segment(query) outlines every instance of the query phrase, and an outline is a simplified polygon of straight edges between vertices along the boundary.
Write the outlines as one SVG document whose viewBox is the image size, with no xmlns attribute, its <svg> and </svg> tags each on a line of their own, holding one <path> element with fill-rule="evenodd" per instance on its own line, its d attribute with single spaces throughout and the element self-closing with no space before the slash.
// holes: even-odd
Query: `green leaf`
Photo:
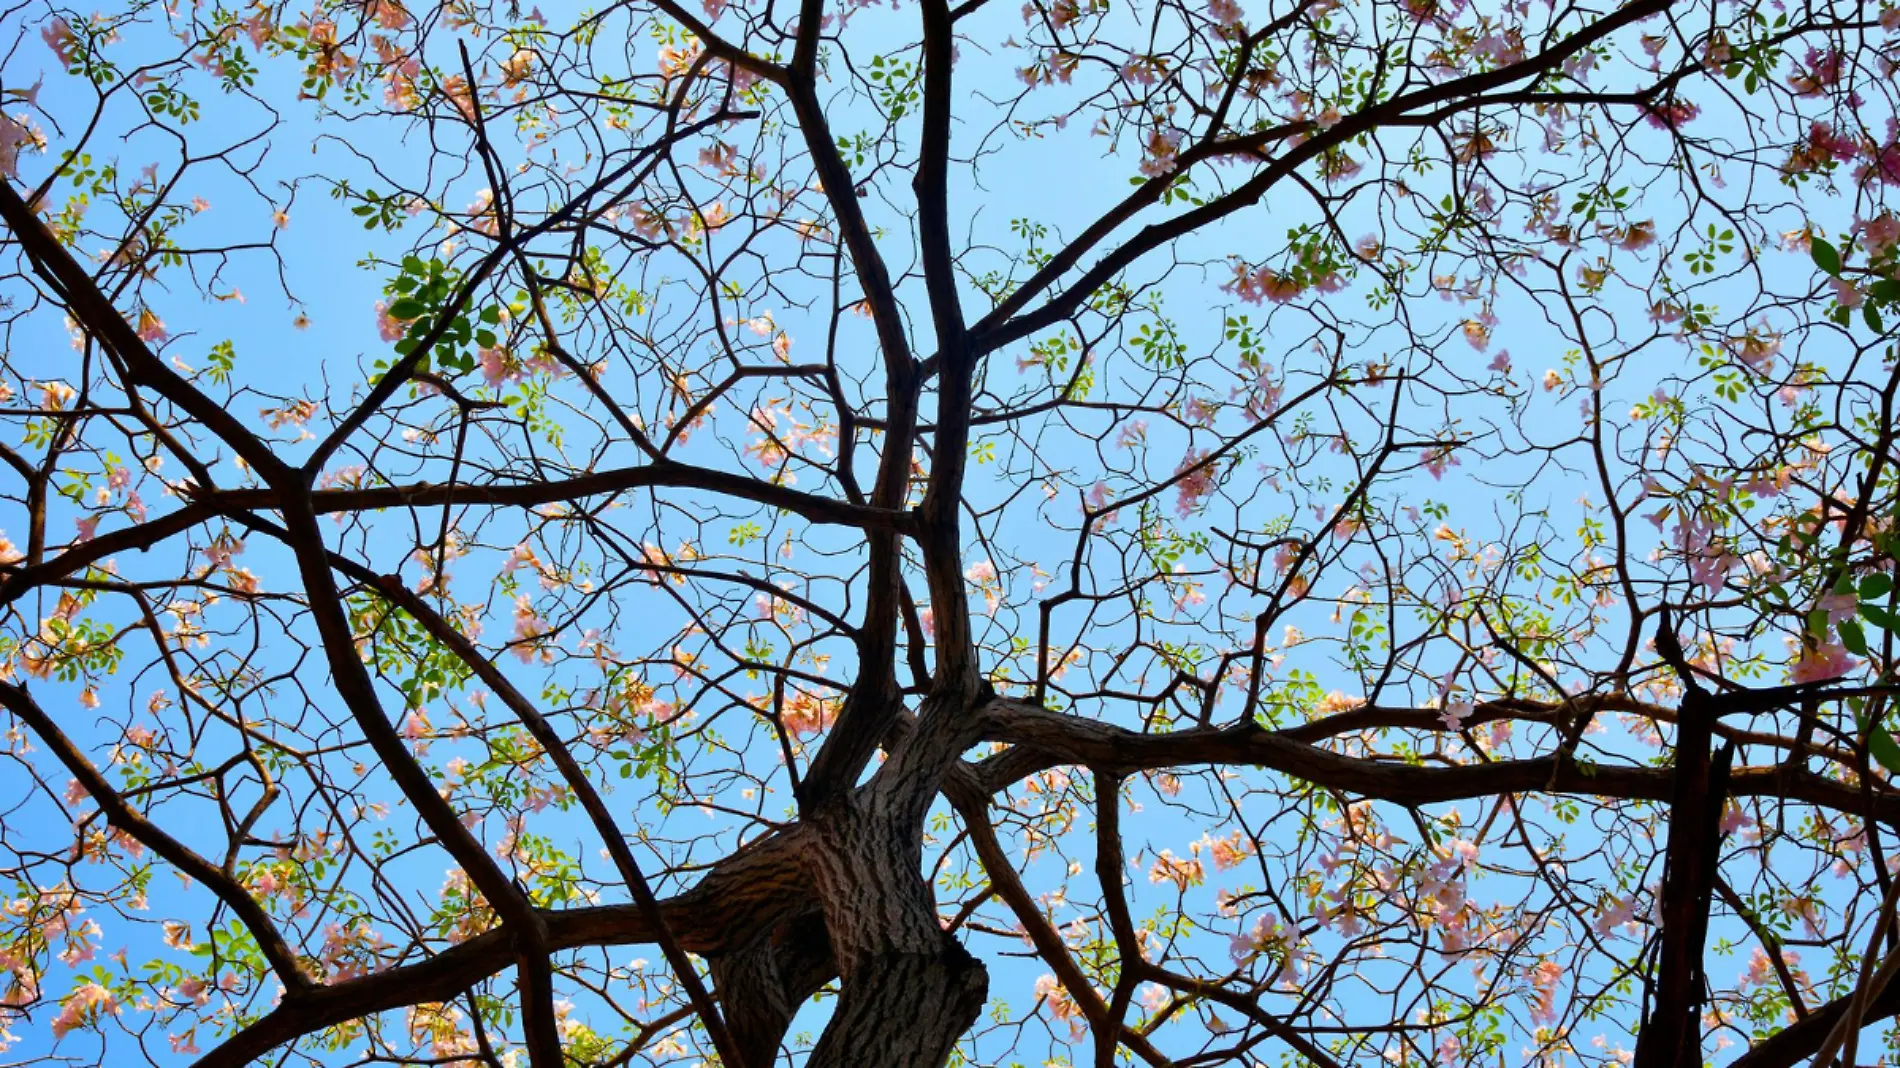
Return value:
<svg viewBox="0 0 1900 1068">
<path fill-rule="evenodd" d="M 1862 578 L 1859 585 L 1859 596 L 1861 600 L 1874 600 L 1886 596 L 1893 587 L 1893 580 L 1890 575 L 1883 573 L 1876 573 Z"/>
<path fill-rule="evenodd" d="M 1900 630 L 1900 619 L 1896 619 L 1893 613 L 1881 606 L 1873 604 L 1863 603 L 1860 607 L 1860 615 L 1869 622 L 1888 631 Z"/>
<path fill-rule="evenodd" d="M 1868 740 L 1869 752 L 1885 768 L 1890 772 L 1900 772 L 1900 747 L 1885 728 L 1875 724 L 1869 729 Z"/>
<path fill-rule="evenodd" d="M 1837 629 L 1842 645 L 1855 655 L 1864 657 L 1868 655 L 1867 641 L 1863 630 L 1857 621 L 1849 619 L 1838 623 Z"/>
<path fill-rule="evenodd" d="M 395 302 L 388 310 L 392 318 L 405 321 L 418 319 L 425 313 L 426 309 L 421 303 L 413 299 L 405 298 Z"/>
<path fill-rule="evenodd" d="M 1831 276 L 1839 278 L 1841 271 L 1841 257 L 1839 252 L 1831 243 L 1817 236 L 1811 239 L 1811 255 L 1815 265 Z"/>
<path fill-rule="evenodd" d="M 1870 329 L 1877 333 L 1884 333 L 1884 328 L 1881 317 L 1872 303 L 1863 305 L 1863 318 Z"/>
</svg>

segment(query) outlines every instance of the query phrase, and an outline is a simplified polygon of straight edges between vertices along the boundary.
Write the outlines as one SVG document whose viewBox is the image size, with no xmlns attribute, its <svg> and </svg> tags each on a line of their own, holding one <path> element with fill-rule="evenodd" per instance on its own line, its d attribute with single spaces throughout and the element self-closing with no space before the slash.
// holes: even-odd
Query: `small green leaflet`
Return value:
<svg viewBox="0 0 1900 1068">
<path fill-rule="evenodd" d="M 1831 276 L 1837 278 L 1841 276 L 1842 261 L 1840 253 L 1833 245 L 1824 239 L 1817 236 L 1810 239 L 1811 255 L 1815 265 Z"/>
</svg>

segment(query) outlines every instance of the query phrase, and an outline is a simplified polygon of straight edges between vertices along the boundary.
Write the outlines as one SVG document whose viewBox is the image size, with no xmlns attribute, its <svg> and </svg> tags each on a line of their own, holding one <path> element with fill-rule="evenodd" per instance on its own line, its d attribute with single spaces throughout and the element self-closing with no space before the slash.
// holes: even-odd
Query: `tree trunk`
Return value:
<svg viewBox="0 0 1900 1068">
<path fill-rule="evenodd" d="M 1654 1002 L 1638 1036 L 1633 1063 L 1636 1068 L 1693 1068 L 1702 1064 L 1700 1009 L 1707 985 L 1703 962 L 1714 878 L 1720 863 L 1721 821 L 1734 745 L 1730 741 L 1714 759 L 1710 752 L 1715 714 L 1707 705 L 1707 696 L 1690 681 L 1680 705 L 1675 753 L 1675 770 L 1662 891 L 1660 936 Z"/>
<path fill-rule="evenodd" d="M 815 1068 L 939 1068 L 980 1013 L 987 997 L 987 969 L 941 928 L 931 887 L 921 872 L 921 822 L 908 795 L 928 783 L 893 783 L 881 776 L 873 785 L 828 805 L 815 819 L 817 836 L 804 858 L 821 902 L 842 981 L 842 995 L 808 1064 Z"/>
<path fill-rule="evenodd" d="M 811 913 L 794 919 L 742 949 L 711 957 L 709 962 L 727 1025 L 742 1063 L 734 1068 L 770 1068 L 800 1004 L 838 974 L 821 915 Z"/>
<path fill-rule="evenodd" d="M 886 952 L 861 961 L 845 981 L 842 997 L 808 1065 L 812 1068 L 937 1068 L 945 1064 L 958 1038 L 976 1021 L 986 999 L 988 975 L 984 966 L 947 935 L 942 935 L 934 952 Z"/>
</svg>

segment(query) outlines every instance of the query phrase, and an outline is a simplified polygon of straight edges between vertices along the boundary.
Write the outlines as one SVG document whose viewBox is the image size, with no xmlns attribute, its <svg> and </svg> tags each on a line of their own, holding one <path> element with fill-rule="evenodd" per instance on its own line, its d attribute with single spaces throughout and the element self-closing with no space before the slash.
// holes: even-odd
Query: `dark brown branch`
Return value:
<svg viewBox="0 0 1900 1068">
<path fill-rule="evenodd" d="M 508 933 L 500 929 L 483 933 L 424 960 L 359 978 L 290 995 L 275 1009 L 198 1060 L 196 1068 L 237 1068 L 250 1064 L 281 1045 L 337 1024 L 414 1004 L 448 1000 L 510 966 L 516 958 Z M 659 903 L 664 922 L 686 951 L 709 957 L 735 951 L 816 908 L 799 861 L 803 836 L 796 832 L 763 840 L 734 853 L 688 891 Z M 546 929 L 545 950 L 555 952 L 590 946 L 616 946 L 656 942 L 657 933 L 639 906 L 623 904 L 538 913 Z M 821 961 L 810 965 L 821 971 L 828 965 Z"/>
<path fill-rule="evenodd" d="M 1278 157 L 1259 174 L 1229 193 L 1165 221 L 1146 227 L 1082 274 L 1076 282 L 1031 312 L 1022 311 L 1036 294 L 1048 288 L 1081 262 L 1083 254 L 1148 205 L 1126 201 L 1064 248 L 972 329 L 978 352 L 989 352 L 1060 322 L 1126 267 L 1147 253 L 1257 202 L 1286 175 L 1328 150 L 1369 133 L 1420 108 L 1479 94 L 1539 76 L 1626 26 L 1668 9 L 1674 0 L 1637 0 L 1530 58 L 1492 70 L 1454 79 L 1363 109 Z M 1168 184 L 1159 183 L 1149 200 L 1157 199 Z"/>
<path fill-rule="evenodd" d="M 183 873 L 203 884 L 226 905 L 252 934 L 266 960 L 292 996 L 312 986 L 296 955 L 271 917 L 251 894 L 226 872 L 147 819 L 126 801 L 23 687 L 0 680 L 0 703 L 35 733 L 99 807 L 107 822 L 157 854 Z"/>
<path fill-rule="evenodd" d="M 635 467 L 593 472 L 568 479 L 501 485 L 419 483 L 405 486 L 320 490 L 310 494 L 312 507 L 319 515 L 397 507 L 428 507 L 447 503 L 531 507 L 639 488 L 670 487 L 698 489 L 781 508 L 814 522 L 878 530 L 903 531 L 911 528 L 909 513 L 887 509 L 862 507 L 820 497 L 736 474 L 665 461 Z M 273 509 L 282 507 L 279 493 L 271 489 L 224 490 L 201 498 L 224 508 Z"/>
<path fill-rule="evenodd" d="M 7 181 L 0 181 L 0 218 L 11 231 L 41 279 L 58 293 L 78 323 L 123 363 L 126 375 L 133 383 L 151 388 L 212 432 L 260 474 L 267 478 L 286 469 L 275 453 L 239 422 L 228 410 L 199 391 L 152 352 L 116 308 Z"/>
<path fill-rule="evenodd" d="M 392 576 L 377 577 L 334 556 L 358 581 L 372 581 L 384 597 L 414 618 L 434 638 L 471 669 L 517 717 L 551 759 L 593 825 L 679 981 L 723 1060 L 743 1068 L 756 1068 L 740 1056 L 694 966 L 667 925 L 661 906 L 628 846 L 627 841 L 595 787 L 564 742 L 538 710 L 478 648 L 429 605 Z M 768 1068 L 769 1061 L 755 1067 Z"/>
<path fill-rule="evenodd" d="M 1674 775 L 1670 769 L 1628 766 L 1586 765 L 1563 755 L 1447 767 L 1426 766 L 1341 755 L 1249 723 L 1152 735 L 1047 711 L 1019 702 L 994 702 L 982 736 L 1021 747 L 978 764 L 986 789 L 997 790 L 1052 766 L 1083 765 L 1097 771 L 1137 772 L 1196 765 L 1252 765 L 1353 795 L 1408 805 L 1422 805 L 1515 793 L 1557 793 L 1663 801 L 1672 795 Z M 1735 768 L 1729 779 L 1729 795 L 1772 797 L 1864 816 L 1869 808 L 1859 791 L 1819 775 L 1778 765 Z M 1900 822 L 1900 796 L 1883 788 L 1873 795 L 1873 815 L 1884 822 Z"/>
</svg>

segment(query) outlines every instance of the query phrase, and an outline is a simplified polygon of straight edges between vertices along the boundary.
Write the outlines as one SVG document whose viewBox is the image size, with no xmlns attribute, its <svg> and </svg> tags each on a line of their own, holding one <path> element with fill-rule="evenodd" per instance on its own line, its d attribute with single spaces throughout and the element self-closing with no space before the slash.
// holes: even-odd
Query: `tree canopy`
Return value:
<svg viewBox="0 0 1900 1068">
<path fill-rule="evenodd" d="M 122 0 L 95 12 L 29 0 L 0 21 L 0 747 L 0 1048 L 9 1062 L 133 1065 L 1151 1065 L 1854 1065 L 1893 1055 L 1900 1002 L 1900 745 L 1894 741 L 1900 280 L 1900 8 L 1825 0 L 1028 0 L 625 0 L 523 11 L 517 0 Z"/>
</svg>

